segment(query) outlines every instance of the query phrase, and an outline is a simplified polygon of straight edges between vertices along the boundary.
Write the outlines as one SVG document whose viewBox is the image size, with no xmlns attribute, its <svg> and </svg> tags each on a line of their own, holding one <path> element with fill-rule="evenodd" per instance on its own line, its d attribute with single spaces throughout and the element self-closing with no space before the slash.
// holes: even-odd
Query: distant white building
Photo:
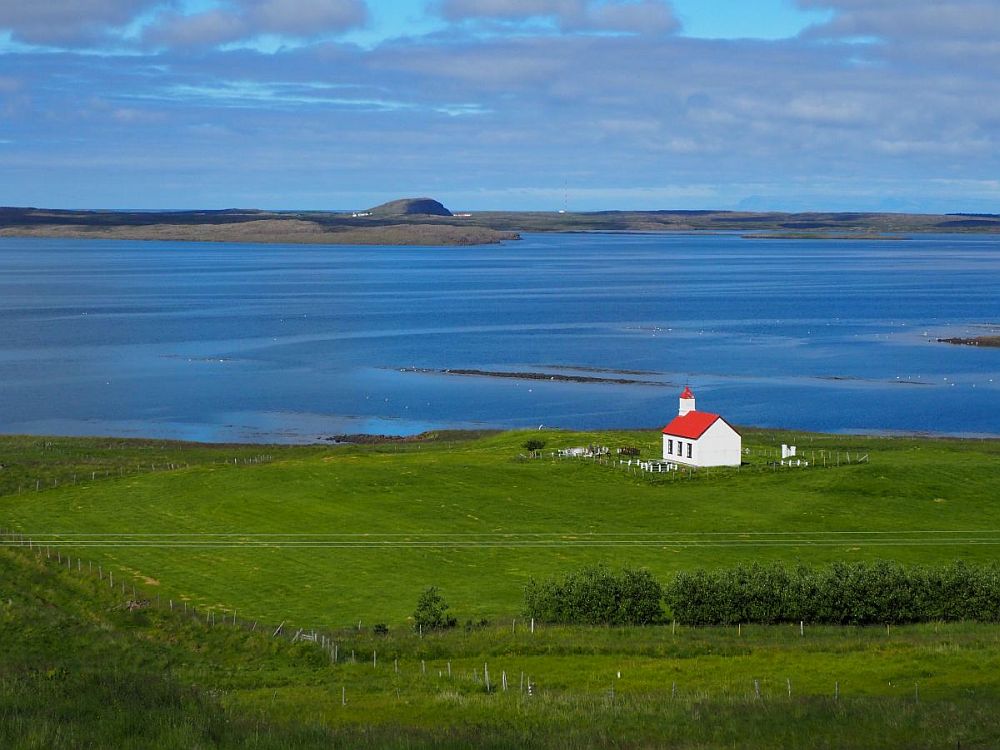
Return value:
<svg viewBox="0 0 1000 750">
<path fill-rule="evenodd" d="M 742 436 L 718 414 L 696 411 L 695 394 L 686 386 L 680 397 L 678 415 L 663 430 L 663 460 L 696 467 L 729 466 L 740 466 L 742 453 Z"/>
</svg>

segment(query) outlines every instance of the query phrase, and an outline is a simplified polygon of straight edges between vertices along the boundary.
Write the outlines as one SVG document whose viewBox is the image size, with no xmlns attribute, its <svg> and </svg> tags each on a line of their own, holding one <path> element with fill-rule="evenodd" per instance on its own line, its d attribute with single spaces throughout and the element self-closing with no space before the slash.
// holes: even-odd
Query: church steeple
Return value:
<svg viewBox="0 0 1000 750">
<path fill-rule="evenodd" d="M 689 386 L 685 386 L 684 390 L 680 396 L 679 403 L 679 410 L 678 415 L 683 416 L 692 411 L 696 411 L 695 402 L 695 397 Z"/>
</svg>

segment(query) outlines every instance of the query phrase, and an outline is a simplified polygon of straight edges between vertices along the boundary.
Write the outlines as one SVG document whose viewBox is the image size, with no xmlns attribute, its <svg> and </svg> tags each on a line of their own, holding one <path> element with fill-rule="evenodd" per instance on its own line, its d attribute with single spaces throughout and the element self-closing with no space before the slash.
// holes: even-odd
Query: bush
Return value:
<svg viewBox="0 0 1000 750">
<path fill-rule="evenodd" d="M 732 625 L 738 623 L 769 623 L 807 621 L 813 623 L 861 625 L 946 620 L 1000 621 L 1000 566 L 972 567 L 962 562 L 936 566 L 907 566 L 885 561 L 870 563 L 837 563 L 821 568 L 798 567 L 790 569 L 779 563 L 742 565 L 717 571 L 679 572 L 664 593 L 666 601 L 676 620 L 692 625 Z"/>
<path fill-rule="evenodd" d="M 419 596 L 416 609 L 413 615 L 415 629 L 426 630 L 440 629 L 454 627 L 457 622 L 456 618 L 445 615 L 450 606 L 445 602 L 436 586 L 430 586 Z"/>
<path fill-rule="evenodd" d="M 562 578 L 551 578 L 541 582 L 530 580 L 524 591 L 524 616 L 552 623 L 606 625 L 643 625 L 661 620 L 663 591 L 659 583 L 646 571 L 626 568 L 617 574 L 602 565 L 570 573 Z"/>
<path fill-rule="evenodd" d="M 530 439 L 523 443 L 523 448 L 529 452 L 533 452 L 538 451 L 544 448 L 546 444 L 545 441 L 537 439 Z"/>
</svg>

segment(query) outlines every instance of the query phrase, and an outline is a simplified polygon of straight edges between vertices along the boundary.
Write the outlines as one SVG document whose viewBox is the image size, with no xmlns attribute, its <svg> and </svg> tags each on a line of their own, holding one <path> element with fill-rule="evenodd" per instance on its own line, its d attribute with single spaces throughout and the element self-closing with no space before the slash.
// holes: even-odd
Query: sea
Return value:
<svg viewBox="0 0 1000 750">
<path fill-rule="evenodd" d="M 524 235 L 521 241 L 474 247 L 363 247 L 0 238 L 0 434 L 132 436 L 219 442 L 307 443 L 350 433 L 405 435 L 446 428 L 657 428 L 675 415 L 680 389 L 690 384 L 700 410 L 721 413 L 731 424 L 844 433 L 913 433 L 978 437 L 1000 437 L 1000 349 L 939 343 L 936 339 L 1000 333 L 1000 237 L 974 234 L 901 236 L 887 239 L 777 239 L 728 234 L 561 233 Z"/>
</svg>

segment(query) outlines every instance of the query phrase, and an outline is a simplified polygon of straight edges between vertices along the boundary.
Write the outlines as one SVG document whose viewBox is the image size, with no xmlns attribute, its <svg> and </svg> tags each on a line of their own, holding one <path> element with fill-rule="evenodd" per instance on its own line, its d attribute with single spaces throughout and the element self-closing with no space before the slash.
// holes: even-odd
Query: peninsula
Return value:
<svg viewBox="0 0 1000 750">
<path fill-rule="evenodd" d="M 520 239 L 516 231 L 494 228 L 480 224 L 440 221 L 454 215 L 433 199 L 418 198 L 398 200 L 360 212 L 347 213 L 325 212 L 276 212 L 253 209 L 236 209 L 196 211 L 80 211 L 27 208 L 0 208 L 0 236 L 64 238 L 294 244 L 378 245 L 480 245 Z"/>
<path fill-rule="evenodd" d="M 1000 214 L 944 214 L 834 213 L 818 212 L 798 213 L 698 210 L 563 212 L 521 212 L 487 211 L 454 213 L 436 200 L 427 197 L 398 199 L 366 210 L 349 212 L 321 211 L 271 211 L 256 209 L 169 211 L 111 211 L 65 210 L 14 207 L 0 208 L 0 236 L 91 238 L 142 240 L 319 244 L 407 245 L 479 245 L 519 239 L 521 232 L 752 232 L 752 237 L 798 239 L 894 238 L 904 234 L 929 233 L 1000 233 Z"/>
</svg>

